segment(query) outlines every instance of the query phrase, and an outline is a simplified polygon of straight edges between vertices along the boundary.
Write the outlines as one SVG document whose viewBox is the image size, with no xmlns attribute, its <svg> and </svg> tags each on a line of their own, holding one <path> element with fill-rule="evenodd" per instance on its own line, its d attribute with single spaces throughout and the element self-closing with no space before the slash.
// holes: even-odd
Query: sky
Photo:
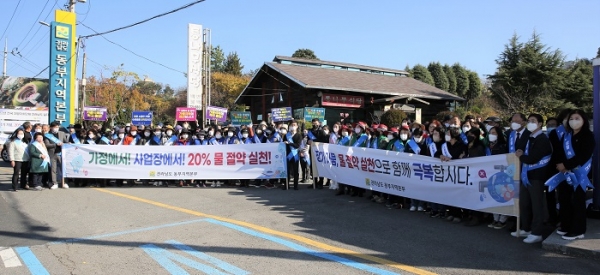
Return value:
<svg viewBox="0 0 600 275">
<path fill-rule="evenodd" d="M 600 4 L 599 0 L 547 1 L 534 0 L 522 1 L 512 0 L 496 1 L 466 0 L 462 1 L 342 0 L 314 0 L 294 1 L 272 0 L 207 0 L 189 8 L 134 27 L 105 35 L 106 38 L 146 58 L 174 69 L 168 69 L 139 57 L 97 36 L 85 40 L 85 51 L 88 57 L 87 75 L 110 77 L 111 72 L 123 63 L 123 69 L 176 88 L 185 88 L 187 81 L 183 73 L 187 71 L 187 23 L 199 24 L 212 30 L 212 46 L 219 45 L 226 53 L 237 52 L 246 71 L 258 68 L 278 55 L 291 56 L 296 49 L 305 48 L 313 50 L 319 59 L 396 69 L 438 61 L 450 64 L 458 62 L 482 76 L 494 73 L 497 67 L 495 61 L 512 35 L 516 33 L 524 42 L 535 32 L 541 34 L 542 42 L 552 49 L 560 49 L 569 61 L 578 58 L 594 58 L 600 45 L 600 27 L 598 23 Z M 20 54 L 9 53 L 7 71 L 10 76 L 36 76 L 49 64 L 49 29 L 37 21 L 51 22 L 54 16 L 53 10 L 64 7 L 68 0 L 2 0 L 0 12 L 0 35 L 6 31 L 1 40 L 8 38 L 8 51 Z M 84 24 L 99 32 L 110 30 L 143 20 L 195 1 L 193 0 L 150 1 L 146 0 L 89 0 L 76 4 L 77 20 L 83 23 L 77 26 L 77 35 L 93 34 Z M 48 78 L 48 70 L 38 77 Z M 78 68 L 78 79 L 81 75 L 81 62 Z M 14 12 L 14 17 L 9 26 L 9 21 Z"/>
</svg>

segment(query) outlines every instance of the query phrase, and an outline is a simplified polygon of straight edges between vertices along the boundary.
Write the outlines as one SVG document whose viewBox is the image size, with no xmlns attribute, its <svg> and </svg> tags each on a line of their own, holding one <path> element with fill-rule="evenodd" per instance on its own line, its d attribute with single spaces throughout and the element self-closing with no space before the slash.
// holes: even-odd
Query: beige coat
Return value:
<svg viewBox="0 0 600 275">
<path fill-rule="evenodd" d="M 8 151 L 10 161 L 25 162 L 29 161 L 30 157 L 29 158 L 27 146 L 22 146 L 17 144 L 18 140 L 14 140 L 6 143 L 8 143 Z"/>
</svg>

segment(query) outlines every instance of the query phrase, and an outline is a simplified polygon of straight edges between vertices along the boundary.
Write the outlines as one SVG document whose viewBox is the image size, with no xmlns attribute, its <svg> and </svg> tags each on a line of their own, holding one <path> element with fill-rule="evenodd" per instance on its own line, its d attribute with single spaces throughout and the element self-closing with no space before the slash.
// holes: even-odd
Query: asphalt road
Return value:
<svg viewBox="0 0 600 275">
<path fill-rule="evenodd" d="M 0 274 L 186 274 L 369 274 L 598 274 L 600 264 L 591 260 L 564 256 L 543 251 L 540 244 L 528 245 L 509 235 L 508 231 L 490 229 L 485 226 L 469 227 L 430 218 L 426 214 L 386 208 L 363 198 L 334 195 L 334 190 L 313 190 L 302 187 L 299 191 L 261 188 L 184 188 L 169 187 L 77 188 L 53 190 L 9 192 L 11 170 L 4 164 L 0 169 L 0 248 L 0 255 L 4 264 L 0 264 Z"/>
</svg>

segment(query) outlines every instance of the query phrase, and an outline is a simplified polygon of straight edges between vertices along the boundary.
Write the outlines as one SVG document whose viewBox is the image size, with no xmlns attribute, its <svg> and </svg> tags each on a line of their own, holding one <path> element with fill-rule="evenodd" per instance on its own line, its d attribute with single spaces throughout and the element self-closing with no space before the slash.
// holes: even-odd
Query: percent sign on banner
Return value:
<svg viewBox="0 0 600 275">
<path fill-rule="evenodd" d="M 194 153 L 196 154 L 191 153 L 187 156 L 190 158 L 189 164 L 191 164 L 193 158 L 193 163 L 195 166 L 206 165 L 211 165 L 210 154 L 211 153 Z"/>
</svg>

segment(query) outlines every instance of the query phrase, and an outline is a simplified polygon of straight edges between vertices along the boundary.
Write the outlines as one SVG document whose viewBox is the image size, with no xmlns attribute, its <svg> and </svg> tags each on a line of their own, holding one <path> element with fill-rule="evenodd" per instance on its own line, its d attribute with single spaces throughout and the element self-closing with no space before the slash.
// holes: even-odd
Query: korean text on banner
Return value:
<svg viewBox="0 0 600 275">
<path fill-rule="evenodd" d="M 87 121 L 106 121 L 108 116 L 107 110 L 108 109 L 104 107 L 92 106 L 85 106 L 83 112 L 83 119 Z"/>
<path fill-rule="evenodd" d="M 10 109 L 0 109 L 0 132 L 12 132 L 22 125 L 23 123 L 28 121 L 35 125 L 35 123 L 46 124 L 48 121 L 48 111 L 32 110 Z"/>
<path fill-rule="evenodd" d="M 198 110 L 202 110 L 202 99 L 203 95 L 202 76 L 203 40 L 202 25 L 190 24 L 188 26 L 188 71 L 187 84 L 188 88 L 187 97 L 187 106 Z"/>
<path fill-rule="evenodd" d="M 153 118 L 153 112 L 151 111 L 133 111 L 132 114 L 132 124 L 135 125 L 139 126 L 140 125 L 149 126 L 152 124 Z"/>
<path fill-rule="evenodd" d="M 176 109 L 176 120 L 179 121 L 196 121 L 196 108 L 178 107 Z"/>
<path fill-rule="evenodd" d="M 350 147 L 330 144 L 316 143 L 312 148 L 319 176 L 329 178 L 337 182 L 384 193 L 452 206 L 486 212 L 517 216 L 518 211 L 515 202 L 518 198 L 519 178 L 519 162 L 514 154 L 507 154 L 464 159 L 442 162 L 436 158 L 376 149 Z"/>
<path fill-rule="evenodd" d="M 228 110 L 225 108 L 213 106 L 208 106 L 207 105 L 205 118 L 208 120 L 215 120 L 221 122 L 226 122 L 227 120 L 227 114 Z"/>
<path fill-rule="evenodd" d="M 292 108 L 290 107 L 283 107 L 281 108 L 272 108 L 271 111 L 271 118 L 273 122 L 277 122 L 288 121 L 293 120 L 292 113 Z"/>
<path fill-rule="evenodd" d="M 251 112 L 232 111 L 230 114 L 231 123 L 235 126 L 247 125 L 252 124 L 251 113 Z"/>
<path fill-rule="evenodd" d="M 287 177 L 285 143 L 266 143 L 261 144 L 226 145 L 216 146 L 131 146 L 121 145 L 109 146 L 64 144 L 63 149 L 63 170 L 66 178 L 107 178 L 173 180 L 188 179 L 206 179 L 210 180 L 227 179 L 260 179 L 283 178 Z"/>
</svg>

